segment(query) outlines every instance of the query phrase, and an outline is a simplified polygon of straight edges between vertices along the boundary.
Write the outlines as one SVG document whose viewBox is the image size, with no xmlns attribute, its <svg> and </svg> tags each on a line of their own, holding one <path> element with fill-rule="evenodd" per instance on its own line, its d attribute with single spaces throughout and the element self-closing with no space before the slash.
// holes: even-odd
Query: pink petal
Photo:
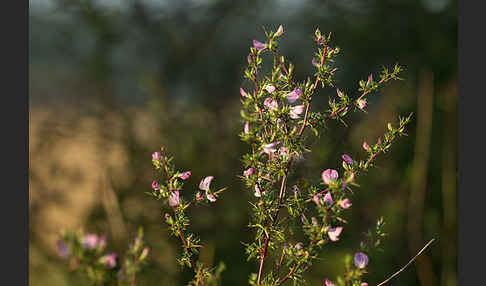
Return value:
<svg viewBox="0 0 486 286">
<path fill-rule="evenodd" d="M 349 199 L 348 198 L 344 198 L 340 203 L 340 205 L 343 209 L 347 209 L 347 208 L 351 207 L 352 204 L 351 203 Z"/>
<path fill-rule="evenodd" d="M 286 97 L 289 102 L 290 103 L 294 103 L 298 98 L 299 100 L 300 94 L 301 96 L 302 90 L 300 88 L 296 88 L 291 92 L 286 95 Z"/>
<path fill-rule="evenodd" d="M 214 177 L 212 176 L 208 176 L 206 177 L 202 180 L 201 181 L 199 187 L 200 190 L 203 190 L 208 191 L 210 187 L 211 181 L 212 181 Z"/>
<path fill-rule="evenodd" d="M 364 150 L 368 151 L 369 150 L 369 146 L 367 142 L 365 141 L 363 141 L 362 146 Z"/>
<path fill-rule="evenodd" d="M 253 174 L 254 170 L 253 168 L 250 168 L 246 170 L 243 172 L 243 174 L 246 178 L 247 177 L 251 176 Z"/>
<path fill-rule="evenodd" d="M 327 192 L 324 197 L 324 203 L 329 203 L 327 204 L 332 205 L 333 201 L 332 197 L 330 192 Z"/>
<path fill-rule="evenodd" d="M 335 241 L 339 240 L 339 237 L 342 231 L 343 227 L 335 227 L 337 228 L 333 228 L 329 229 L 328 234 L 329 237 L 331 241 Z"/>
<path fill-rule="evenodd" d="M 214 202 L 216 201 L 216 197 L 212 194 L 210 194 L 206 192 L 206 196 L 207 198 L 210 202 Z"/>
<path fill-rule="evenodd" d="M 169 198 L 168 201 L 169 206 L 173 207 L 177 207 L 180 203 L 179 191 L 177 190 L 173 192 Z"/>
<path fill-rule="evenodd" d="M 345 95 L 338 89 L 336 90 L 337 92 L 338 97 L 342 97 Z"/>
</svg>

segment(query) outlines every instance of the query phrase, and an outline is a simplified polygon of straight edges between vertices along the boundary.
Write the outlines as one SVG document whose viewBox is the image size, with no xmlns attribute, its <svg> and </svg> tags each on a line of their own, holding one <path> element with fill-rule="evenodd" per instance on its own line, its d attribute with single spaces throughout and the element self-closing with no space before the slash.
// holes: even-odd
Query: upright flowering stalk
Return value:
<svg viewBox="0 0 486 286">
<path fill-rule="evenodd" d="M 411 117 L 401 118 L 398 128 L 389 128 L 384 140 L 366 148 L 368 158 L 364 160 L 353 159 L 347 154 L 342 155 L 342 170 L 324 166 L 320 181 L 317 173 L 310 178 L 315 184 L 298 177 L 297 183 L 289 182 L 289 174 L 294 171 L 294 162 L 305 155 L 309 150 L 305 143 L 306 130 L 311 130 L 317 137 L 327 122 L 333 119 L 343 123 L 346 115 L 351 111 L 365 111 L 368 97 L 388 80 L 397 79 L 401 68 L 397 65 L 390 71 L 385 68 L 376 82 L 371 74 L 366 81 L 359 81 L 358 95 L 353 98 L 334 86 L 334 74 L 337 70 L 332 64 L 340 49 L 330 45 L 331 34 L 324 35 L 317 28 L 314 38 L 317 50 L 311 62 L 316 69 L 313 79 L 299 82 L 294 79 L 294 68 L 278 51 L 279 38 L 285 33 L 281 25 L 276 32 L 265 32 L 266 39 L 264 43 L 254 40 L 247 57 L 248 63 L 244 75 L 254 89 L 245 91 L 241 98 L 244 127 L 240 136 L 250 147 L 249 153 L 243 155 L 244 171 L 241 177 L 250 193 L 252 218 L 248 225 L 255 231 L 254 241 L 245 244 L 248 258 L 256 261 L 256 272 L 250 276 L 250 285 L 281 285 L 292 280 L 295 286 L 303 283 L 302 275 L 311 265 L 313 260 L 318 257 L 319 249 L 330 243 L 339 243 L 339 238 L 352 232 L 344 226 L 346 221 L 340 216 L 346 211 L 351 209 L 351 187 L 356 186 L 355 180 L 361 172 L 371 167 L 376 156 L 387 151 L 396 137 L 404 135 L 404 127 Z M 311 108 L 313 97 L 321 95 L 318 90 L 327 87 L 336 90 L 337 96 L 329 99 L 329 109 L 324 112 L 314 112 Z M 264 53 L 273 56 L 272 72 L 267 75 L 258 74 L 262 69 Z M 360 271 L 353 281 L 357 282 L 367 264 L 360 253 L 358 257 Z M 293 234 L 300 230 L 306 235 L 307 241 L 296 241 Z M 350 280 L 339 280 L 336 285 L 349 285 Z M 281 208 L 287 209 L 288 217 L 281 217 Z M 326 279 L 325 285 L 334 285 L 331 279 Z M 290 187 L 294 192 L 288 193 Z"/>
<path fill-rule="evenodd" d="M 181 266 L 185 266 L 191 268 L 194 272 L 194 280 L 189 282 L 189 284 L 196 285 L 208 285 L 208 281 L 214 281 L 218 279 L 221 271 L 225 268 L 223 263 L 215 270 L 211 271 L 196 259 L 201 246 L 199 238 L 188 230 L 190 220 L 186 211 L 190 206 L 204 204 L 210 204 L 216 202 L 217 198 L 226 188 L 214 191 L 211 186 L 214 176 L 208 176 L 200 180 L 199 190 L 191 195 L 185 194 L 183 190 L 184 182 L 192 175 L 191 171 L 180 172 L 176 170 L 172 162 L 173 158 L 165 155 L 163 150 L 160 152 L 155 152 L 152 156 L 152 162 L 159 175 L 158 180 L 153 182 L 151 195 L 158 200 L 162 200 L 164 205 L 169 208 L 173 214 L 165 213 L 164 218 L 172 235 L 178 238 L 182 245 L 182 254 L 178 261 Z M 247 94 L 241 89 L 242 97 Z M 184 197 L 190 197 L 187 201 Z"/>
</svg>

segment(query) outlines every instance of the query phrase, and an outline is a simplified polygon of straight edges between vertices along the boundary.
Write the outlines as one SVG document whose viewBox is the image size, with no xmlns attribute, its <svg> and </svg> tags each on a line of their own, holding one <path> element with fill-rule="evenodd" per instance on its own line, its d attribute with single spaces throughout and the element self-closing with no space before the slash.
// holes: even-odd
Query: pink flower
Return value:
<svg viewBox="0 0 486 286">
<path fill-rule="evenodd" d="M 245 92 L 243 88 L 240 88 L 240 95 L 243 97 L 247 97 L 247 93 Z"/>
<path fill-rule="evenodd" d="M 318 45 L 322 45 L 324 42 L 324 38 L 323 40 L 322 36 L 319 36 L 318 41 Z"/>
<path fill-rule="evenodd" d="M 275 89 L 275 87 L 273 85 L 269 84 L 264 88 L 268 91 L 266 92 L 272 93 Z"/>
<path fill-rule="evenodd" d="M 349 155 L 345 154 L 343 154 L 342 157 L 343 160 L 347 163 L 351 165 L 353 164 L 353 160 L 352 159 Z"/>
<path fill-rule="evenodd" d="M 351 207 L 352 204 L 351 203 L 349 199 L 348 198 L 344 198 L 340 203 L 340 205 L 343 209 L 347 209 L 347 208 Z"/>
<path fill-rule="evenodd" d="M 269 97 L 265 99 L 264 104 L 265 105 L 267 109 L 271 110 L 279 108 L 278 107 L 278 103 L 273 99 Z"/>
<path fill-rule="evenodd" d="M 340 97 L 340 98 L 344 96 L 344 95 L 339 89 L 339 88 L 336 89 L 338 97 Z"/>
<path fill-rule="evenodd" d="M 245 134 L 249 134 L 249 123 L 247 122 L 245 122 L 244 128 L 244 132 Z"/>
<path fill-rule="evenodd" d="M 266 143 L 263 147 L 263 152 L 267 154 L 271 154 L 276 152 L 276 147 L 279 143 L 280 145 L 280 141 L 279 141 L 271 143 L 267 144 Z"/>
<path fill-rule="evenodd" d="M 192 174 L 191 171 L 186 171 L 179 175 L 180 178 L 184 180 L 188 179 L 191 175 Z"/>
<path fill-rule="evenodd" d="M 296 119 L 300 118 L 300 113 L 301 115 L 304 110 L 304 105 L 299 105 L 292 107 L 290 111 L 290 116 L 292 119 Z"/>
<path fill-rule="evenodd" d="M 354 259 L 354 263 L 356 267 L 362 269 L 366 267 L 368 263 L 368 258 L 366 254 L 362 252 L 359 252 L 355 254 Z"/>
<path fill-rule="evenodd" d="M 366 99 L 359 99 L 357 103 L 359 108 L 362 110 L 366 107 L 367 103 Z"/>
<path fill-rule="evenodd" d="M 368 286 L 368 283 L 364 282 L 359 285 L 361 286 Z"/>
<path fill-rule="evenodd" d="M 210 187 L 211 181 L 215 178 L 212 176 L 208 176 L 201 180 L 199 187 L 200 190 L 208 191 Z"/>
<path fill-rule="evenodd" d="M 162 158 L 160 153 L 158 152 L 154 152 L 152 155 L 152 159 L 153 161 L 157 161 L 160 162 Z"/>
<path fill-rule="evenodd" d="M 365 141 L 363 141 L 362 146 L 363 149 L 367 151 L 369 150 L 369 146 L 367 142 Z"/>
<path fill-rule="evenodd" d="M 339 227 L 341 226 L 334 228 L 330 228 L 327 233 L 331 241 L 335 241 L 339 240 L 339 237 L 342 231 L 343 227 Z"/>
<path fill-rule="evenodd" d="M 313 58 L 312 61 L 312 65 L 316 67 L 319 67 L 319 63 L 317 62 L 315 58 Z"/>
<path fill-rule="evenodd" d="M 326 203 L 330 205 L 334 204 L 333 203 L 333 200 L 330 192 L 327 192 L 324 197 L 324 203 Z"/>
<path fill-rule="evenodd" d="M 281 24 L 275 34 L 277 36 L 279 36 L 283 34 L 284 30 L 282 25 Z"/>
<path fill-rule="evenodd" d="M 265 48 L 265 44 L 260 42 L 256 40 L 253 40 L 253 44 L 254 48 L 258 51 L 263 50 Z"/>
<path fill-rule="evenodd" d="M 173 207 L 177 207 L 181 202 L 179 195 L 179 191 L 177 190 L 170 195 L 168 202 L 169 206 Z"/>
<path fill-rule="evenodd" d="M 325 286 L 334 286 L 334 282 L 333 284 L 330 280 L 327 279 L 329 278 L 325 278 Z"/>
<path fill-rule="evenodd" d="M 367 81 L 366 86 L 369 86 L 373 80 L 373 78 L 372 74 L 370 74 Z"/>
<path fill-rule="evenodd" d="M 301 96 L 302 90 L 300 88 L 296 88 L 291 92 L 287 94 L 286 93 L 286 97 L 289 102 L 290 103 L 294 103 L 298 98 L 299 100 L 300 94 Z"/>
<path fill-rule="evenodd" d="M 216 197 L 212 194 L 211 194 L 206 191 L 206 195 L 207 199 L 211 202 L 215 202 L 216 201 Z"/>
<path fill-rule="evenodd" d="M 262 194 L 260 189 L 258 185 L 259 184 L 255 184 L 255 191 L 254 196 L 259 198 L 259 196 L 260 198 Z"/>
<path fill-rule="evenodd" d="M 159 182 L 153 181 L 152 185 L 152 189 L 155 190 L 160 190 L 160 187 L 158 183 Z"/>
<path fill-rule="evenodd" d="M 254 170 L 252 167 L 248 169 L 243 172 L 243 176 L 245 177 L 248 177 L 252 175 L 254 171 Z"/>
<path fill-rule="evenodd" d="M 323 171 L 321 176 L 324 183 L 329 185 L 332 182 L 338 179 L 338 173 L 336 170 L 330 169 L 326 169 L 328 170 Z"/>
<path fill-rule="evenodd" d="M 85 235 L 83 238 L 83 242 L 82 244 L 83 248 L 93 249 L 97 247 L 98 245 L 99 239 L 98 235 L 94 234 L 85 234 Z"/>
<path fill-rule="evenodd" d="M 116 265 L 116 260 L 117 256 L 115 252 L 108 254 L 105 255 L 101 258 L 106 267 L 110 269 L 114 268 Z"/>
</svg>

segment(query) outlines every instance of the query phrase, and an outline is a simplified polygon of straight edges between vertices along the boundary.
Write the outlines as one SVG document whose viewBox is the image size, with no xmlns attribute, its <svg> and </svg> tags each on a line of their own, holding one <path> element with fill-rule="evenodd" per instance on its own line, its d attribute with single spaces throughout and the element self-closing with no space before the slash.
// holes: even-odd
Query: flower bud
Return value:
<svg viewBox="0 0 486 286">
<path fill-rule="evenodd" d="M 338 87 L 336 90 L 338 97 L 342 98 L 344 95 L 339 89 Z"/>
<path fill-rule="evenodd" d="M 356 267 L 362 269 L 366 267 L 368 263 L 368 258 L 366 254 L 362 252 L 359 252 L 355 254 L 354 259 L 354 263 Z"/>
<path fill-rule="evenodd" d="M 359 108 L 362 110 L 367 106 L 367 102 L 366 99 L 359 99 L 357 102 Z"/>
<path fill-rule="evenodd" d="M 347 163 L 351 165 L 353 165 L 353 163 L 354 163 L 352 159 L 349 155 L 345 154 L 343 154 L 342 157 L 343 160 Z"/>
<path fill-rule="evenodd" d="M 247 94 L 243 88 L 240 88 L 240 95 L 243 97 L 247 97 Z"/>
<path fill-rule="evenodd" d="M 367 151 L 369 150 L 369 146 L 367 142 L 365 141 L 363 141 L 362 146 L 363 149 Z"/>
<path fill-rule="evenodd" d="M 265 48 L 265 44 L 260 42 L 256 40 L 253 40 L 253 44 L 254 48 L 258 51 L 263 50 Z"/>
<path fill-rule="evenodd" d="M 188 179 L 191 175 L 192 174 L 191 171 L 186 171 L 179 175 L 180 178 L 184 180 Z"/>
</svg>

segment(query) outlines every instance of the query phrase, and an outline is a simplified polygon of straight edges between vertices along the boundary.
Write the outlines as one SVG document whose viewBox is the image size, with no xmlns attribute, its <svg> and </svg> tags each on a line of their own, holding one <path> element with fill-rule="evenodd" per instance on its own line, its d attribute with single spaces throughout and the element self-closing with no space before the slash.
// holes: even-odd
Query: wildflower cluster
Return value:
<svg viewBox="0 0 486 286">
<path fill-rule="evenodd" d="M 143 238 L 143 230 L 140 228 L 136 238 L 129 248 L 122 260 L 115 252 L 106 252 L 107 240 L 106 234 L 101 236 L 91 233 L 86 233 L 81 230 L 74 232 L 62 232 L 61 237 L 57 242 L 57 248 L 59 256 L 63 259 L 68 260 L 74 269 L 78 269 L 85 273 L 93 285 L 135 285 L 136 274 L 141 271 L 143 267 L 146 263 L 146 259 L 149 253 L 149 248 L 145 246 Z"/>
<path fill-rule="evenodd" d="M 359 81 L 359 95 L 353 100 L 337 87 L 337 98 L 329 99 L 329 109 L 323 112 L 315 112 L 310 109 L 314 96 L 322 96 L 316 92 L 318 88 L 334 87 L 334 74 L 337 69 L 331 65 L 341 49 L 330 46 L 331 34 L 324 35 L 317 28 L 314 39 L 318 48 L 311 63 L 316 69 L 314 80 L 308 79 L 299 83 L 293 78 L 294 67 L 291 63 L 287 64 L 284 56 L 278 53 L 278 39 L 284 32 L 282 25 L 276 32 L 265 32 L 266 38 L 264 43 L 254 40 L 247 59 L 249 65 L 245 70 L 245 77 L 254 86 L 251 91 L 240 88 L 241 101 L 243 106 L 241 113 L 244 123 L 243 131 L 240 135 L 241 140 L 249 144 L 251 148 L 250 153 L 243 155 L 242 161 L 245 169 L 241 177 L 255 198 L 251 203 L 252 215 L 249 227 L 255 230 L 255 238 L 253 242 L 245 244 L 248 260 L 255 259 L 258 263 L 258 273 L 251 274 L 249 284 L 254 285 L 280 285 L 291 279 L 296 286 L 304 283 L 303 274 L 312 265 L 312 261 L 318 257 L 320 248 L 327 244 L 337 242 L 343 232 L 346 221 L 341 215 L 352 207 L 350 196 L 358 174 L 372 166 L 374 158 L 380 153 L 388 151 L 393 140 L 398 136 L 405 135 L 404 129 L 411 117 L 400 118 L 399 126 L 395 128 L 388 122 L 388 132 L 373 145 L 363 142 L 363 146 L 369 157 L 365 160 L 355 160 L 346 154 L 342 154 L 342 171 L 328 168 L 322 172 L 320 183 L 312 184 L 304 178 L 298 178 L 294 184 L 289 182 L 294 162 L 302 159 L 309 150 L 305 143 L 304 131 L 308 127 L 317 137 L 329 119 L 335 119 L 344 123 L 343 117 L 351 110 L 365 111 L 368 96 L 386 82 L 392 79 L 397 80 L 401 68 L 396 64 L 391 72 L 387 69 L 383 70 L 379 81 L 375 82 L 371 73 L 366 81 Z M 262 67 L 264 53 L 274 57 L 271 74 L 267 75 L 258 74 Z M 367 265 L 367 256 L 363 253 L 356 257 L 357 268 L 362 269 Z M 294 236 L 301 229 L 307 238 L 306 242 L 295 241 Z M 278 217 L 282 209 L 286 209 L 287 217 Z M 347 283 L 339 285 L 355 285 Z M 333 285 L 330 281 L 325 284 Z"/>
<path fill-rule="evenodd" d="M 151 195 L 158 200 L 162 200 L 172 211 L 172 213 L 165 213 L 164 219 L 167 224 L 172 235 L 179 238 L 181 242 L 183 250 L 182 254 L 178 261 L 181 266 L 185 266 L 193 269 L 195 275 L 194 280 L 189 283 L 193 285 L 214 285 L 218 281 L 220 274 L 224 269 L 224 264 L 220 264 L 216 269 L 210 270 L 197 260 L 197 255 L 201 246 L 199 238 L 188 230 L 190 221 L 186 211 L 191 205 L 208 204 L 216 202 L 217 198 L 226 188 L 215 191 L 211 190 L 211 183 L 214 178 L 213 176 L 207 176 L 200 181 L 199 190 L 194 193 L 188 201 L 183 198 L 182 193 L 185 181 L 192 175 L 191 171 L 176 171 L 172 157 L 165 156 L 163 148 L 160 152 L 154 152 L 152 155 L 152 162 L 155 169 L 160 175 L 160 181 L 153 181 Z"/>
</svg>

